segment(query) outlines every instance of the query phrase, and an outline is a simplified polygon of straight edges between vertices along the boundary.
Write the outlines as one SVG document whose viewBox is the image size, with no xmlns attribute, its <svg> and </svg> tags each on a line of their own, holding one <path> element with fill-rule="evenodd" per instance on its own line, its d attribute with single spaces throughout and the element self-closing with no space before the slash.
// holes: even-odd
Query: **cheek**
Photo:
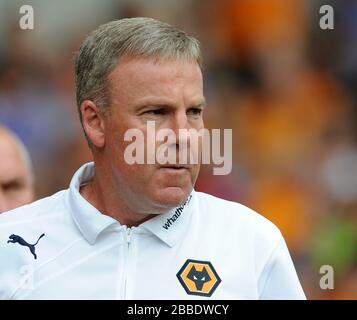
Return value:
<svg viewBox="0 0 357 320">
<path fill-rule="evenodd" d="M 131 129 L 139 129 L 135 119 L 131 119 L 126 116 L 122 114 L 111 115 L 116 118 L 116 119 L 111 121 L 107 124 L 106 137 L 106 147 L 109 148 L 109 153 L 122 161 L 124 160 L 124 154 L 127 147 L 135 141 L 136 131 L 134 137 L 129 134 L 128 137 L 129 141 L 124 140 L 126 133 L 129 133 Z M 115 120 L 117 119 L 121 119 L 121 121 Z"/>
<path fill-rule="evenodd" d="M 109 127 L 106 133 L 106 137 L 105 150 L 110 161 L 112 161 L 116 163 L 119 162 L 117 161 L 122 162 L 124 158 L 124 151 L 128 142 L 125 142 L 124 139 L 125 129 L 121 127 L 123 126 L 113 124 L 113 125 Z"/>
<path fill-rule="evenodd" d="M 30 187 L 25 187 L 20 190 L 17 191 L 10 194 L 9 195 L 8 197 L 10 202 L 11 202 L 12 207 L 15 208 L 29 203 L 33 201 L 33 192 L 31 187 L 29 186 Z"/>
<path fill-rule="evenodd" d="M 22 198 L 23 202 L 27 204 L 28 203 L 32 202 L 33 201 L 33 197 L 34 197 L 33 191 L 31 187 L 28 187 L 24 192 Z"/>
</svg>

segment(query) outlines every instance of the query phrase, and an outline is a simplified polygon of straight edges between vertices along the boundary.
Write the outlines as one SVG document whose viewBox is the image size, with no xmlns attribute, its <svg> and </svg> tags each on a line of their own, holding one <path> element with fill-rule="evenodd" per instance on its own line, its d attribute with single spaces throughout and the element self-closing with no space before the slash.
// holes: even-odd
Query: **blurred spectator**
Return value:
<svg viewBox="0 0 357 320">
<path fill-rule="evenodd" d="M 23 144 L 14 134 L 4 127 L 0 126 L 0 208 L 0 213 L 10 210 L 29 203 L 33 201 L 34 194 L 33 185 L 34 181 L 31 162 L 28 152 Z"/>
</svg>

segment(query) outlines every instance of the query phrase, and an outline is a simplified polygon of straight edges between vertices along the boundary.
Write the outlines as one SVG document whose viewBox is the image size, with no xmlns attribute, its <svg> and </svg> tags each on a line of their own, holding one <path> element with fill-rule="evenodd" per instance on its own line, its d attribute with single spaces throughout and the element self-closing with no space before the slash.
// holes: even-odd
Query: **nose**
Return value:
<svg viewBox="0 0 357 320">
<path fill-rule="evenodd" d="M 175 132 L 176 136 L 178 136 L 180 131 L 180 129 L 188 129 L 188 122 L 187 115 L 185 110 L 182 110 L 175 113 L 172 119 L 171 129 Z"/>
<path fill-rule="evenodd" d="M 181 139 L 184 143 L 187 139 L 187 131 L 189 128 L 189 124 L 187 116 L 185 111 L 180 111 L 175 114 L 172 120 L 171 128 L 175 134 L 176 138 L 176 144 L 179 144 Z M 186 129 L 187 130 L 182 130 L 182 129 Z"/>
<path fill-rule="evenodd" d="M 195 134 L 189 130 L 197 129 L 191 125 L 190 120 L 185 111 L 181 112 L 177 112 L 171 121 L 171 128 L 175 134 L 176 154 L 178 158 L 177 160 L 181 164 L 197 164 L 199 161 L 200 145 L 200 141 L 197 135 L 197 139 Z"/>
</svg>

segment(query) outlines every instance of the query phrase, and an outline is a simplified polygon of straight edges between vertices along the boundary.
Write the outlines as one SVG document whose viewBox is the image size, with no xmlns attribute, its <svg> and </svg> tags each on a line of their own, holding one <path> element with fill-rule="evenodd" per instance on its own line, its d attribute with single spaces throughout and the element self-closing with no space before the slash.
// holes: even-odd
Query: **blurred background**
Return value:
<svg viewBox="0 0 357 320">
<path fill-rule="evenodd" d="M 160 19 L 183 29 L 201 40 L 205 61 L 205 93 L 208 103 L 205 118 L 207 128 L 231 128 L 233 132 L 233 170 L 229 176 L 212 176 L 212 168 L 203 165 L 196 189 L 245 204 L 274 222 L 284 234 L 308 299 L 357 299 L 357 1 L 282 0 L 113 0 L 31 1 L 0 0 L 0 122 L 15 131 L 29 149 L 34 163 L 36 182 L 36 198 L 47 196 L 67 187 L 75 170 L 83 163 L 92 159 L 82 133 L 76 109 L 73 76 L 73 55 L 86 35 L 100 24 L 123 17 L 146 16 Z M 24 3 L 34 7 L 34 30 L 20 30 L 19 25 L 19 9 Z M 320 14 L 319 9 L 325 3 L 334 7 L 334 30 L 322 30 L 319 26 Z M 334 269 L 334 290 L 322 290 L 318 284 L 322 276 L 319 272 L 321 265 L 331 265 Z"/>
</svg>

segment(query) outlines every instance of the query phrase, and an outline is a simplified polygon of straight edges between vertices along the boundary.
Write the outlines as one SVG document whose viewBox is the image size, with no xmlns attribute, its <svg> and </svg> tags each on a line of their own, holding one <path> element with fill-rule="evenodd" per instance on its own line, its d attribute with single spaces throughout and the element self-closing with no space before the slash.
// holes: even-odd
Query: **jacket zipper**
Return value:
<svg viewBox="0 0 357 320">
<path fill-rule="evenodd" d="M 127 293 L 127 283 L 128 273 L 130 265 L 130 248 L 131 240 L 132 228 L 126 228 L 125 233 L 126 231 L 126 239 L 127 245 L 126 252 L 127 250 L 126 259 L 125 277 L 124 282 L 124 299 L 126 299 Z"/>
<path fill-rule="evenodd" d="M 127 228 L 126 231 L 126 237 L 128 248 L 129 249 L 131 237 L 131 233 L 132 229 L 131 228 Z"/>
</svg>

